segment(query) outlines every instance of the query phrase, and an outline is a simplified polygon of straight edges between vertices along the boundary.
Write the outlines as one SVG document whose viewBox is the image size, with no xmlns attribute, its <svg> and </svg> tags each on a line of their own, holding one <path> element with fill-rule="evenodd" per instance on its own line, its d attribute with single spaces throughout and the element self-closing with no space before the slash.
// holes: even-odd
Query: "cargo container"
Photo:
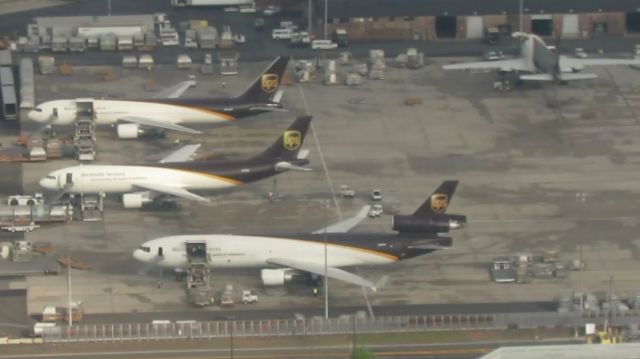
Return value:
<svg viewBox="0 0 640 359">
<path fill-rule="evenodd" d="M 139 56 L 139 60 L 138 65 L 141 68 L 146 68 L 150 70 L 154 65 L 154 60 L 152 56 L 147 54 L 143 54 Z"/>
<path fill-rule="evenodd" d="M 130 37 L 118 37 L 117 42 L 117 47 L 119 51 L 126 51 L 133 50 L 133 39 Z"/>
<path fill-rule="evenodd" d="M 11 67 L 5 66 L 1 67 L 0 68 L 0 85 L 5 86 L 14 86 L 15 82 L 13 74 Z"/>
<path fill-rule="evenodd" d="M 0 50 L 0 66 L 3 66 L 12 65 L 12 60 L 11 51 L 8 49 L 4 49 Z"/>
<path fill-rule="evenodd" d="M 138 61 L 136 56 L 134 55 L 124 55 L 122 61 L 122 66 L 126 68 L 137 68 L 138 66 Z"/>
<path fill-rule="evenodd" d="M 68 51 L 68 38 L 66 37 L 53 37 L 52 42 L 52 51 L 55 52 L 64 52 Z"/>
<path fill-rule="evenodd" d="M 213 27 L 206 27 L 208 28 L 198 31 L 198 37 L 199 47 L 202 49 L 215 49 L 217 46 L 219 41 L 218 36 L 217 30 Z"/>
<path fill-rule="evenodd" d="M 86 48 L 86 46 L 85 39 L 81 37 L 73 37 L 69 39 L 69 51 L 74 52 L 84 52 Z"/>
<path fill-rule="evenodd" d="M 3 106 L 2 107 L 2 114 L 5 120 L 17 120 L 18 110 L 17 97 L 16 95 L 15 86 L 2 86 L 2 90 L 1 90 Z"/>
<path fill-rule="evenodd" d="M 115 51 L 116 49 L 116 37 L 111 35 L 100 36 L 100 49 L 103 51 Z"/>
</svg>

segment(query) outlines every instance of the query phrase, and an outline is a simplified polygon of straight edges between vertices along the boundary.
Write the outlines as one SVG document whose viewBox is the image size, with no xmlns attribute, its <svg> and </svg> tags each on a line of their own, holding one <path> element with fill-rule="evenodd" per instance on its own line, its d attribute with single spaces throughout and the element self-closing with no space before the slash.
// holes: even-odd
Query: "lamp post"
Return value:
<svg viewBox="0 0 640 359">
<path fill-rule="evenodd" d="M 324 38 L 325 40 L 329 38 L 327 36 L 328 12 L 328 0 L 325 0 L 324 17 Z"/>
<path fill-rule="evenodd" d="M 524 11 L 523 5 L 523 1 L 525 0 L 519 0 L 519 31 L 522 32 L 523 32 L 523 9 Z"/>
<path fill-rule="evenodd" d="M 325 313 L 325 319 L 328 319 L 329 315 L 328 304 L 328 275 L 327 277 L 328 271 L 328 250 L 327 227 L 327 217 L 328 201 L 324 201 L 324 217 L 325 221 L 324 232 L 324 291 Z"/>
</svg>

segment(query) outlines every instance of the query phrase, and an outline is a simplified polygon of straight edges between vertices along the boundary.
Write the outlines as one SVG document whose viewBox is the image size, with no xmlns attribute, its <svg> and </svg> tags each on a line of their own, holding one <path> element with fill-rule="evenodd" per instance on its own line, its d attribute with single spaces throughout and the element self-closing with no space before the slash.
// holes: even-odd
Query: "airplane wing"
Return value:
<svg viewBox="0 0 640 359">
<path fill-rule="evenodd" d="M 196 80 L 186 80 L 188 81 L 183 81 L 177 84 L 163 90 L 159 92 L 152 96 L 153 100 L 154 99 L 179 98 L 187 89 L 196 85 Z"/>
<path fill-rule="evenodd" d="M 562 56 L 559 61 L 560 68 L 562 72 L 572 72 L 579 71 L 589 66 L 607 66 L 640 65 L 640 59 L 625 59 L 603 58 L 573 58 Z"/>
<path fill-rule="evenodd" d="M 274 258 L 270 258 L 266 260 L 267 263 L 299 270 L 323 276 L 325 275 L 325 266 L 321 264 L 312 263 L 294 259 Z M 327 277 L 339 280 L 356 285 L 372 288 L 375 292 L 376 288 L 376 284 L 359 276 L 341 269 L 329 266 L 326 273 Z"/>
<path fill-rule="evenodd" d="M 140 182 L 142 183 L 135 183 L 134 186 L 147 190 L 158 193 L 170 195 L 187 199 L 192 200 L 204 202 L 210 202 L 207 198 L 197 195 L 182 188 L 152 183 Z"/>
<path fill-rule="evenodd" d="M 355 227 L 363 220 L 366 218 L 371 206 L 367 205 L 362 208 L 355 216 L 328 226 L 326 227 L 326 233 L 346 233 Z M 321 234 L 325 233 L 325 229 L 324 227 L 312 232 L 314 234 Z"/>
<path fill-rule="evenodd" d="M 139 117 L 124 117 L 119 119 L 120 121 L 132 123 L 145 126 L 158 128 L 193 134 L 201 134 L 202 132 L 190 128 L 175 124 L 166 122 L 157 121 L 152 119 Z"/>
<path fill-rule="evenodd" d="M 193 160 L 196 151 L 200 148 L 201 144 L 193 144 L 191 145 L 187 145 L 182 147 L 166 156 L 159 161 L 159 163 L 186 162 Z"/>
<path fill-rule="evenodd" d="M 516 59 L 512 59 L 495 61 L 471 62 L 467 63 L 451 64 L 442 66 L 443 70 L 457 70 L 490 69 L 494 69 L 506 72 L 519 71 L 532 72 L 536 70 L 529 67 L 529 63 L 520 57 Z"/>
</svg>

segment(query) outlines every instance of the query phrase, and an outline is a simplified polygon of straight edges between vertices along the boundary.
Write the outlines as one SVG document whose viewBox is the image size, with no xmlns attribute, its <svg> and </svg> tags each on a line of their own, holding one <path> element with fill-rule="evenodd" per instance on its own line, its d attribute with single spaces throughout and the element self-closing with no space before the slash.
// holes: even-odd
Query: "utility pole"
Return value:
<svg viewBox="0 0 640 359">
<path fill-rule="evenodd" d="M 327 40 L 328 38 L 327 30 L 328 18 L 328 0 L 325 0 L 324 17 L 324 39 Z"/>
<path fill-rule="evenodd" d="M 107 6 L 108 12 L 108 16 L 111 16 L 111 0 L 107 0 Z"/>
<path fill-rule="evenodd" d="M 67 275 L 68 279 L 67 283 L 68 287 L 68 320 L 69 326 L 72 326 L 73 322 L 72 315 L 72 297 L 71 276 L 71 266 L 70 268 L 71 259 L 68 248 L 67 246 Z"/>
<path fill-rule="evenodd" d="M 312 32 L 312 0 L 308 0 L 308 32 L 311 36 Z"/>
<path fill-rule="evenodd" d="M 325 319 L 329 319 L 328 300 L 328 275 L 327 277 L 328 271 L 328 249 L 327 228 L 328 224 L 327 223 L 327 217 L 328 201 L 323 201 L 324 207 L 324 217 L 325 221 L 324 232 L 324 274 L 324 291 L 325 313 Z"/>
<path fill-rule="evenodd" d="M 233 359 L 234 359 L 234 327 L 235 323 L 236 322 L 232 321 L 227 322 L 231 324 L 230 335 L 230 358 Z"/>
<path fill-rule="evenodd" d="M 519 0 L 519 31 L 522 32 L 523 32 L 523 10 L 524 12 L 523 1 L 525 0 Z"/>
</svg>

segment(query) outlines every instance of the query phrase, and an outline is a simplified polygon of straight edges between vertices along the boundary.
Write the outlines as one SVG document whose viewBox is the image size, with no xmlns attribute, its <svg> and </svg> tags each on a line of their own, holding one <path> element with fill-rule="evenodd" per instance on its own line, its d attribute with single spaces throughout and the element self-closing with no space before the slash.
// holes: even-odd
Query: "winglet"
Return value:
<svg viewBox="0 0 640 359">
<path fill-rule="evenodd" d="M 160 160 L 159 163 L 168 163 L 181 162 L 185 162 L 193 160 L 195 153 L 201 146 L 201 144 L 193 144 L 189 145 L 186 145 L 171 153 Z"/>
</svg>

